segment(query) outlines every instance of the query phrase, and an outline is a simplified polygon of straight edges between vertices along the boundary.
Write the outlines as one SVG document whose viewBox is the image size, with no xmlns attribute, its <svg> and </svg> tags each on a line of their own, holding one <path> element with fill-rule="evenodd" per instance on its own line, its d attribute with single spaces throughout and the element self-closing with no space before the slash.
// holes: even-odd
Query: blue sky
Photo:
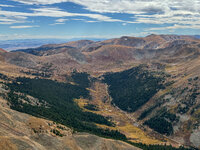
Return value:
<svg viewBox="0 0 200 150">
<path fill-rule="evenodd" d="M 14 39 L 59 38 L 65 39 L 78 38 L 111 38 L 123 36 L 145 36 L 149 34 L 174 34 L 189 35 L 200 34 L 200 0 L 132 0 L 0 0 L 0 40 Z"/>
</svg>

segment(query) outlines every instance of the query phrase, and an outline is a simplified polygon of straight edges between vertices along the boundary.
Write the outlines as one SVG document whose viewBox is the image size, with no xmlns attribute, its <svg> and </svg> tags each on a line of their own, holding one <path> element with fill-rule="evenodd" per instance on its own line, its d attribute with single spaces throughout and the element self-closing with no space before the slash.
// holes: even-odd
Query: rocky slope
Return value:
<svg viewBox="0 0 200 150">
<path fill-rule="evenodd" d="M 43 119 L 36 118 L 32 116 L 14 111 L 8 108 L 5 108 L 5 104 L 1 98 L 0 115 L 0 149 L 7 150 L 28 150 L 26 149 L 35 150 L 53 150 L 57 149 L 58 150 L 62 149 L 71 150 L 100 150 L 104 149 L 115 150 L 119 149 L 122 150 L 138 150 L 140 149 L 130 145 L 123 142 L 107 139 L 101 138 L 97 136 L 85 133 L 79 133 L 73 134 L 71 129 L 66 127 L 47 120 Z M 63 137 L 58 136 L 51 131 L 56 130 L 60 131 L 63 135 Z"/>
</svg>

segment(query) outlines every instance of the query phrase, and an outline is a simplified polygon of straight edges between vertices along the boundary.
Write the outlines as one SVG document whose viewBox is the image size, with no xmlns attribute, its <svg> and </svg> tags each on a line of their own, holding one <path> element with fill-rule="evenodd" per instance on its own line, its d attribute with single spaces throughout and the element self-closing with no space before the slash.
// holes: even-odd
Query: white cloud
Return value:
<svg viewBox="0 0 200 150">
<path fill-rule="evenodd" d="M 14 7 L 16 6 L 10 5 L 0 4 L 0 7 Z"/>
<path fill-rule="evenodd" d="M 40 4 L 43 5 L 52 4 L 66 2 L 69 0 L 12 0 L 14 1 L 26 4 L 33 5 L 33 4 L 40 5 Z"/>
<path fill-rule="evenodd" d="M 85 19 L 74 18 L 74 19 L 71 20 L 81 21 L 85 21 Z"/>
<path fill-rule="evenodd" d="M 93 11 L 100 12 L 121 13 L 128 13 L 137 14 L 143 12 L 161 13 L 166 11 L 173 10 L 180 10 L 195 11 L 199 11 L 200 7 L 199 8 L 200 2 L 199 0 L 161 0 L 111 0 L 12 0 L 14 1 L 26 4 L 30 4 L 30 5 L 34 4 L 39 5 L 46 5 L 58 3 L 67 2 L 71 2 L 84 6 L 86 10 L 87 9 Z"/>
<path fill-rule="evenodd" d="M 94 21 L 88 20 L 90 21 L 85 20 L 85 22 L 91 23 L 95 23 L 100 21 Z"/>
<path fill-rule="evenodd" d="M 112 22 L 131 23 L 160 24 L 176 24 L 188 28 L 190 25 L 197 28 L 199 23 L 200 13 L 200 0 L 140 0 L 11 0 L 13 1 L 30 5 L 49 5 L 57 3 L 68 2 L 72 2 L 84 6 L 82 7 L 94 13 L 71 13 L 64 10 L 58 8 L 46 7 L 35 8 L 31 9 L 34 12 L 28 13 L 18 12 L 0 11 L 0 15 L 4 15 L 9 19 L 14 19 L 10 17 L 24 17 L 24 18 L 16 20 L 17 22 L 26 20 L 26 17 L 37 16 L 56 17 L 54 18 L 67 17 L 87 17 L 94 20 L 90 21 L 84 20 L 82 21 L 89 22 L 94 22 L 101 21 Z M 124 21 L 120 19 L 115 19 L 107 16 L 101 13 L 124 13 L 133 14 L 133 18 L 128 21 Z M 0 20 L 0 24 L 6 24 L 6 23 L 10 24 L 13 22 L 1 21 Z M 97 15 L 93 12 L 98 13 Z"/>
<path fill-rule="evenodd" d="M 114 19 L 104 15 L 98 14 L 87 14 L 69 13 L 59 9 L 55 8 L 41 8 L 33 9 L 36 13 L 33 14 L 37 15 L 55 17 L 79 16 L 88 17 L 100 21 L 114 22 L 135 23 L 158 24 L 164 24 L 168 23 L 175 24 L 196 24 L 199 22 L 200 14 L 200 0 L 143 0 L 12 0 L 14 1 L 26 4 L 33 5 L 33 4 L 38 5 L 48 5 L 57 3 L 68 2 L 72 2 L 81 5 L 86 9 L 93 12 L 104 13 L 122 13 L 135 14 L 134 19 L 127 21 L 123 21 L 119 19 Z M 151 15 L 148 14 L 151 13 Z"/>
<path fill-rule="evenodd" d="M 34 8 L 30 9 L 34 12 L 28 13 L 24 12 L 8 11 L 0 10 L 0 15 L 5 17 L 9 19 L 12 18 L 14 18 L 24 22 L 24 20 L 28 18 L 29 17 L 36 17 L 40 16 L 47 17 L 52 17 L 56 18 L 65 17 L 86 17 L 100 21 L 111 22 L 123 22 L 123 21 L 118 19 L 114 19 L 110 17 L 103 15 L 99 14 L 79 13 L 71 13 L 58 8 L 52 7 L 42 7 L 40 8 Z"/>
<path fill-rule="evenodd" d="M 10 26 L 10 28 L 15 29 L 20 29 L 29 28 L 40 27 L 38 26 Z"/>
<path fill-rule="evenodd" d="M 6 18 L 0 18 L 0 21 L 5 22 L 10 22 L 14 21 L 14 20 Z"/>
<path fill-rule="evenodd" d="M 68 19 L 61 18 L 56 20 L 55 19 L 55 23 L 49 25 L 54 25 L 65 24 L 65 23 Z"/>
<path fill-rule="evenodd" d="M 49 24 L 52 26 L 57 25 L 61 25 L 66 23 L 62 23 L 56 22 L 52 24 Z"/>
<path fill-rule="evenodd" d="M 16 17 L 12 16 L 14 17 L 5 17 L 7 16 L 1 17 L 0 15 L 0 24 L 9 24 L 20 23 L 24 23 L 25 21 Z"/>
<path fill-rule="evenodd" d="M 167 24 L 165 23 L 172 24 L 199 24 L 200 13 L 194 12 L 185 11 L 179 10 L 175 10 L 177 11 L 167 12 L 164 14 L 159 14 L 147 15 L 141 14 L 143 15 L 137 15 L 135 16 L 136 20 L 136 22 L 140 23 L 144 23 L 161 24 Z"/>
<path fill-rule="evenodd" d="M 200 29 L 200 24 L 198 25 L 180 25 L 176 24 L 172 26 L 161 27 L 153 28 L 148 28 L 144 30 L 147 31 L 152 31 L 167 30 L 174 31 L 176 29 Z"/>
<path fill-rule="evenodd" d="M 101 21 L 93 20 L 89 20 L 76 18 L 70 20 L 81 21 L 88 23 L 94 23 L 99 22 Z"/>
<path fill-rule="evenodd" d="M 63 23 L 69 19 L 65 19 L 61 18 L 54 21 L 58 23 Z"/>
<path fill-rule="evenodd" d="M 136 14 L 142 12 L 162 12 L 163 10 L 163 6 L 166 4 L 162 2 L 164 1 L 156 0 L 12 0 L 14 1 L 26 4 L 33 5 L 33 4 L 40 5 L 48 5 L 58 3 L 67 2 L 71 2 L 84 6 L 86 10 L 87 9 L 91 11 L 100 12 L 100 13 L 104 12 L 115 13 L 131 13 Z M 177 0 L 176 0 L 174 1 L 179 1 Z M 167 0 L 163 0 L 165 1 Z"/>
</svg>

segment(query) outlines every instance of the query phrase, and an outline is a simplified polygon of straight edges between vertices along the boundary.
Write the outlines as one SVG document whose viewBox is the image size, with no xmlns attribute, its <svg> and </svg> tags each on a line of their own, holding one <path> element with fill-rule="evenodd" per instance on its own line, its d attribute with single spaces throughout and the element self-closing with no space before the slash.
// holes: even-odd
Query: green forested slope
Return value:
<svg viewBox="0 0 200 150">
<path fill-rule="evenodd" d="M 105 74 L 104 79 L 105 77 L 104 82 L 106 82 L 109 86 L 109 92 L 112 98 L 112 102 L 121 109 L 129 112 L 133 112 L 140 108 L 143 104 L 144 104 L 153 96 L 157 93 L 157 91 L 164 87 L 162 84 L 163 78 L 164 77 L 159 76 L 155 76 L 153 73 L 143 69 L 141 65 L 137 67 L 125 71 L 114 73 Z"/>
</svg>

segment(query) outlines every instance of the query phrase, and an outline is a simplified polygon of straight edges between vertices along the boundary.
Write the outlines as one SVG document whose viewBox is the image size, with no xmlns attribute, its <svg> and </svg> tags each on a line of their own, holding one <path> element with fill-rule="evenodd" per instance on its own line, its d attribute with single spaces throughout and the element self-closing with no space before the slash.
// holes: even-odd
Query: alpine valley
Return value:
<svg viewBox="0 0 200 150">
<path fill-rule="evenodd" d="M 44 45 L 40 47 L 17 50 L 9 52 L 0 48 L 0 149 L 7 150 L 11 149 L 18 150 L 24 150 L 28 149 L 33 150 L 103 150 L 175 150 L 196 149 L 200 149 L 200 39 L 194 36 L 164 35 L 155 35 L 154 34 L 144 37 L 130 37 L 126 36 L 118 38 L 101 41 L 82 40 L 58 44 L 54 44 Z"/>
</svg>

